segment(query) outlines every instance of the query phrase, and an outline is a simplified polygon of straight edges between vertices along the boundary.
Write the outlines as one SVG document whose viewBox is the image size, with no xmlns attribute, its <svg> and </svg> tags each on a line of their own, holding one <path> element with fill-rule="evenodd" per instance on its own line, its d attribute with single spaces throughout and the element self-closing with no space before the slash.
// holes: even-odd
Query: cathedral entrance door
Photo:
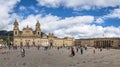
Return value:
<svg viewBox="0 0 120 67">
<path fill-rule="evenodd" d="M 50 46 L 53 46 L 53 40 L 51 38 L 50 42 Z"/>
<path fill-rule="evenodd" d="M 53 46 L 53 44 L 54 43 L 50 42 L 50 46 Z"/>
<path fill-rule="evenodd" d="M 29 49 L 30 45 L 29 47 L 29 42 L 27 42 L 27 46 Z"/>
</svg>

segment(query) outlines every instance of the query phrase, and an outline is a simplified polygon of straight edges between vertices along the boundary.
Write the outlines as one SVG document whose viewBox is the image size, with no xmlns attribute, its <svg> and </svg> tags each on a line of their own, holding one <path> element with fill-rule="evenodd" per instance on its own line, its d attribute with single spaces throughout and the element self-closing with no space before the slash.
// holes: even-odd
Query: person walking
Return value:
<svg viewBox="0 0 120 67">
<path fill-rule="evenodd" d="M 22 48 L 21 53 L 21 57 L 25 57 L 25 50 L 26 49 Z"/>
<path fill-rule="evenodd" d="M 78 52 L 79 47 L 76 47 L 76 52 Z"/>
<path fill-rule="evenodd" d="M 95 54 L 95 49 L 93 49 L 93 53 Z"/>
<path fill-rule="evenodd" d="M 102 50 L 102 48 L 100 48 L 100 53 Z"/>
<path fill-rule="evenodd" d="M 37 47 L 38 51 L 40 48 L 39 44 Z"/>
<path fill-rule="evenodd" d="M 59 46 L 58 45 L 57 50 L 59 50 Z"/>
<path fill-rule="evenodd" d="M 71 55 L 74 56 L 75 56 L 75 52 L 73 47 L 71 47 Z"/>
<path fill-rule="evenodd" d="M 83 53 L 83 47 L 80 47 L 80 51 L 82 55 Z"/>
</svg>

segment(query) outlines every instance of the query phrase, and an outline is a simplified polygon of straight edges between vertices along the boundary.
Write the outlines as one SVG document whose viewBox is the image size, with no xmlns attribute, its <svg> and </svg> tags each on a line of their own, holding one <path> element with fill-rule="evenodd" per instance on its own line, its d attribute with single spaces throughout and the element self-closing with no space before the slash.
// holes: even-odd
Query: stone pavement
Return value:
<svg viewBox="0 0 120 67">
<path fill-rule="evenodd" d="M 25 49 L 26 53 L 26 55 L 23 59 L 20 54 L 21 54 L 20 49 L 15 50 L 11 49 L 12 50 L 6 49 L 0 49 L 0 67 L 120 67 L 120 50 L 116 49 L 109 49 L 111 50 L 103 49 L 102 53 L 101 51 L 100 53 L 99 49 L 96 49 L 96 53 L 94 55 L 93 50 L 95 48 L 88 48 L 88 50 L 84 51 L 83 55 L 80 54 L 80 51 L 77 53 L 76 54 L 74 57 L 70 57 L 70 50 L 69 50 L 66 48 L 61 48 L 60 50 L 56 50 L 58 49 L 56 48 L 49 49 L 46 51 L 45 52 L 43 48 L 40 48 L 40 50 L 36 50 L 38 49 L 34 47 L 29 48 L 31 49 Z"/>
</svg>

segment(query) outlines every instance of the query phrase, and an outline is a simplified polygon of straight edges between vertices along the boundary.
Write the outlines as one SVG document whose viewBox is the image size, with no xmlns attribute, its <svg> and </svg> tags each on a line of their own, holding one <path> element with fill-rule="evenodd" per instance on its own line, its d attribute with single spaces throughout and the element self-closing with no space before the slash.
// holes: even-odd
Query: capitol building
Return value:
<svg viewBox="0 0 120 67">
<path fill-rule="evenodd" d="M 48 35 L 44 33 L 41 32 L 41 30 L 40 26 L 41 26 L 38 20 L 35 27 L 35 30 L 34 30 L 28 26 L 27 25 L 25 29 L 24 27 L 22 31 L 19 30 L 19 25 L 17 20 L 16 19 L 14 23 L 13 34 L 14 34 L 13 39 L 13 44 L 16 46 L 29 46 L 27 45 L 32 46 L 39 46 L 37 45 L 42 46 L 73 46 L 74 44 L 75 39 L 73 37 L 69 37 L 59 38 L 55 36 L 54 35 L 53 33 L 49 33 Z"/>
</svg>

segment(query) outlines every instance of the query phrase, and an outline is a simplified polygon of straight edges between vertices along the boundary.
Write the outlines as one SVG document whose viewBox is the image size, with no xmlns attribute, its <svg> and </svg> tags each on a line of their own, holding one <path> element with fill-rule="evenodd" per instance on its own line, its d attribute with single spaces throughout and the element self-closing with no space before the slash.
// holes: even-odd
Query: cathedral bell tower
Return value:
<svg viewBox="0 0 120 67">
<path fill-rule="evenodd" d="M 19 25 L 17 21 L 18 20 L 15 20 L 14 25 L 14 30 L 13 28 L 14 32 L 13 30 L 14 36 L 18 36 L 19 34 L 19 26 L 18 28 Z"/>
<path fill-rule="evenodd" d="M 36 30 L 35 31 L 36 37 L 41 37 L 41 34 L 40 25 L 39 21 L 37 21 L 36 26 Z"/>
</svg>

